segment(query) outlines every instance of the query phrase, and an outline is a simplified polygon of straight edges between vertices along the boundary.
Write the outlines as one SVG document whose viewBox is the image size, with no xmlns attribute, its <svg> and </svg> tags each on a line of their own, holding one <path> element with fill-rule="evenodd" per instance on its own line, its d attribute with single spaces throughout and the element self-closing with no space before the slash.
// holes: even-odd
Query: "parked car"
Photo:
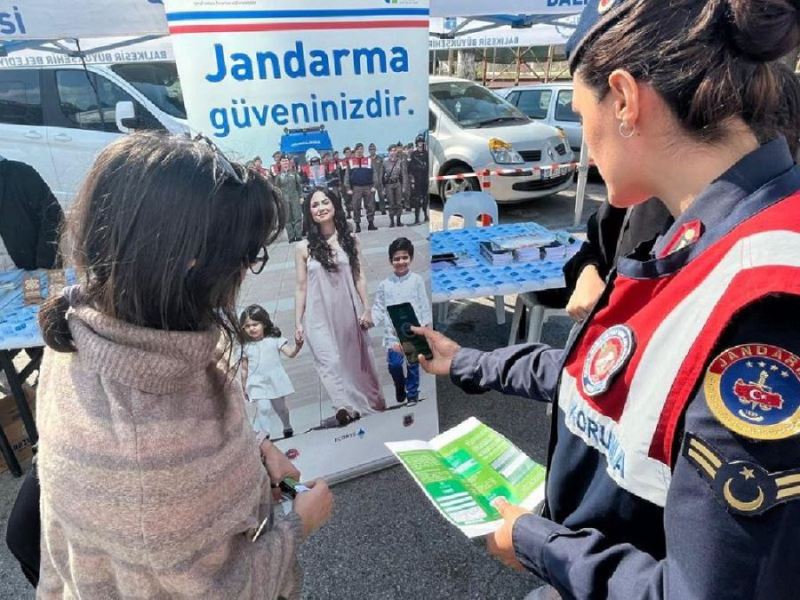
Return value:
<svg viewBox="0 0 800 600">
<path fill-rule="evenodd" d="M 0 156 L 29 164 L 39 172 L 64 207 L 68 207 L 98 153 L 116 138 L 133 129 L 145 129 L 184 133 L 189 132 L 175 62 L 149 62 L 102 65 L 88 65 L 85 72 L 81 65 L 0 69 Z"/>
<path fill-rule="evenodd" d="M 493 176 L 491 180 L 491 193 L 499 203 L 519 201 L 556 194 L 572 185 L 574 155 L 568 144 L 564 133 L 553 127 L 536 122 L 503 99 L 486 88 L 471 81 L 449 77 L 431 77 L 429 89 L 429 143 L 431 171 L 436 176 L 453 175 L 476 172 L 484 169 L 497 170 L 529 169 L 533 167 L 559 165 L 558 169 L 552 169 L 531 173 L 509 173 Z M 430 192 L 441 197 L 445 200 L 458 191 L 479 190 L 479 181 L 475 178 L 453 179 L 431 182 Z"/>
<path fill-rule="evenodd" d="M 498 94 L 531 118 L 546 124 L 560 128 L 566 133 L 571 148 L 577 155 L 581 151 L 582 129 L 579 116 L 572 110 L 573 86 L 571 82 L 559 83 L 534 84 L 501 89 Z"/>
</svg>

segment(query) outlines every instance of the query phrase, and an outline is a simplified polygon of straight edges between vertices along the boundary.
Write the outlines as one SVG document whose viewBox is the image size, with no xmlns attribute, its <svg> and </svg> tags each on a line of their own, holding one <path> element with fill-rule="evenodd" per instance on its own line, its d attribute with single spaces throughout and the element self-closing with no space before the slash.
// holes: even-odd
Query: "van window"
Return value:
<svg viewBox="0 0 800 600">
<path fill-rule="evenodd" d="M 39 74 L 38 70 L 1 70 L 0 75 L 0 123 L 35 126 L 41 126 L 43 122 L 40 88 Z"/>
<path fill-rule="evenodd" d="M 464 128 L 474 128 L 511 125 L 528 122 L 528 118 L 509 103 L 482 86 L 466 81 L 457 80 L 430 84 L 430 95 L 434 102 L 452 119 L 460 126 Z"/>
<path fill-rule="evenodd" d="M 115 118 L 116 103 L 120 101 L 133 101 L 137 116 L 142 119 L 142 129 L 165 129 L 162 125 L 138 102 L 122 88 L 105 78 L 94 73 L 81 70 L 61 70 L 56 72 L 56 80 L 59 104 L 62 113 L 74 128 L 118 133 Z"/>
<path fill-rule="evenodd" d="M 429 125 L 428 127 L 429 131 L 436 131 L 437 119 L 433 111 L 429 110 Z"/>
<path fill-rule="evenodd" d="M 520 93 L 519 91 L 513 91 L 506 96 L 506 100 L 510 103 L 512 104 L 517 105 L 517 101 Z"/>
<path fill-rule="evenodd" d="M 555 120 L 569 122 L 579 122 L 580 120 L 579 116 L 572 110 L 573 90 L 560 90 L 557 98 L 557 102 L 555 112 Z"/>
<path fill-rule="evenodd" d="M 519 101 L 517 105 L 520 110 L 533 119 L 546 119 L 552 95 L 552 90 L 527 90 L 521 92 Z"/>
<path fill-rule="evenodd" d="M 169 62 L 153 62 L 151 63 L 135 63 L 111 65 L 111 70 L 128 82 L 158 108 L 162 111 L 171 116 L 183 119 L 187 118 L 179 79 L 176 64 Z"/>
</svg>

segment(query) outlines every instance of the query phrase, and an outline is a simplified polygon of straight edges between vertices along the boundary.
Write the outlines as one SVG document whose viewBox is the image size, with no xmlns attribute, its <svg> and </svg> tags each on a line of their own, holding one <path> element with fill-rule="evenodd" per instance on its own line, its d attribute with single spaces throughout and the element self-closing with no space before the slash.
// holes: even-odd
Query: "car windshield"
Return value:
<svg viewBox="0 0 800 600">
<path fill-rule="evenodd" d="M 509 125 L 521 122 L 528 122 L 529 118 L 504 99 L 499 97 L 483 87 L 467 81 L 449 81 L 430 84 L 430 94 L 435 103 L 456 122 L 462 127 L 469 128 Z"/>
<path fill-rule="evenodd" d="M 175 63 L 167 62 L 152 62 L 150 63 L 136 63 L 112 65 L 111 68 L 114 72 L 132 85 L 158 108 L 169 115 L 186 120 L 186 111 L 183 100 L 182 92 Z"/>
</svg>

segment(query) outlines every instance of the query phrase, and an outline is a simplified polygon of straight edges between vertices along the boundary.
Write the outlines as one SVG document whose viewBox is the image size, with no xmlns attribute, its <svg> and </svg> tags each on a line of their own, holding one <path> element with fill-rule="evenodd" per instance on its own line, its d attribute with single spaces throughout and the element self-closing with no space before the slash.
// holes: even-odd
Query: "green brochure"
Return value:
<svg viewBox="0 0 800 600">
<path fill-rule="evenodd" d="M 531 459 L 506 438 L 473 417 L 427 442 L 417 441 L 393 442 L 385 444 L 398 458 L 440 512 L 470 538 L 485 535 L 494 531 L 501 525 L 502 519 L 492 503 L 497 497 L 503 497 L 509 502 L 531 510 L 544 499 L 546 469 Z"/>
</svg>

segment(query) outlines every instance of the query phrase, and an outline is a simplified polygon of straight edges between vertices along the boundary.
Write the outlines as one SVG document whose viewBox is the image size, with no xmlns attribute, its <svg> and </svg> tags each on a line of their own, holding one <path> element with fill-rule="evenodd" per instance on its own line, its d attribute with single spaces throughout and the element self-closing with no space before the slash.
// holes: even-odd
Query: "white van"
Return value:
<svg viewBox="0 0 800 600">
<path fill-rule="evenodd" d="M 562 130 L 535 122 L 506 101 L 480 85 L 468 80 L 439 76 L 430 78 L 429 123 L 429 140 L 431 172 L 435 177 L 477 172 L 485 169 L 500 170 L 501 174 L 492 176 L 490 192 L 499 203 L 520 201 L 555 194 L 570 187 L 573 182 L 575 157 Z M 480 189 L 476 178 L 451 178 L 431 181 L 430 192 L 445 199 L 459 191 Z M 558 168 L 531 172 L 531 168 L 554 165 Z"/>
<path fill-rule="evenodd" d="M 0 156 L 29 164 L 39 172 L 64 207 L 69 206 L 97 154 L 115 138 L 133 129 L 159 130 L 180 133 L 189 132 L 175 62 L 139 62 L 104 65 L 87 65 L 86 70 L 80 65 L 69 64 L 39 67 L 0 67 Z"/>
</svg>

